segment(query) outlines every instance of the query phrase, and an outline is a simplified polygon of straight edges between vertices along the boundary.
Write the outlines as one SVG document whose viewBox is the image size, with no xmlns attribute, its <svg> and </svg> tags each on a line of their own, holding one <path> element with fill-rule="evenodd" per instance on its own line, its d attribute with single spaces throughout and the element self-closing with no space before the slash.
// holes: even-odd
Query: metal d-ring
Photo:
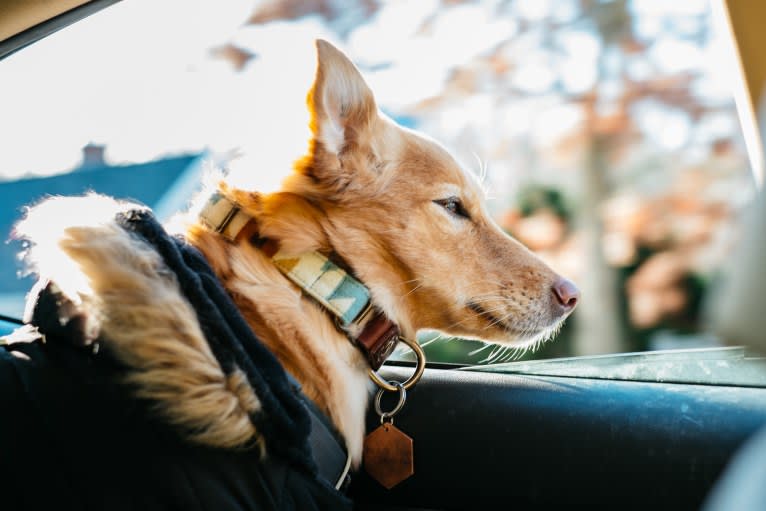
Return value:
<svg viewBox="0 0 766 511">
<path fill-rule="evenodd" d="M 404 389 L 408 390 L 419 381 L 424 371 L 426 362 L 425 353 L 417 342 L 399 335 L 399 340 L 408 346 L 414 353 L 416 357 L 416 366 L 415 371 L 411 377 L 401 384 Z M 376 385 L 382 389 L 392 392 L 397 392 L 399 388 L 384 379 L 375 371 L 370 369 L 368 375 Z"/>
<path fill-rule="evenodd" d="M 392 410 L 383 413 L 381 406 L 381 399 L 385 391 L 383 388 L 380 388 L 377 393 L 374 403 L 376 412 L 380 417 L 381 425 L 388 419 L 393 423 L 393 416 L 401 410 L 406 400 L 406 390 L 404 386 L 401 382 L 391 381 L 390 383 L 399 393 L 399 398 L 397 403 Z"/>
</svg>

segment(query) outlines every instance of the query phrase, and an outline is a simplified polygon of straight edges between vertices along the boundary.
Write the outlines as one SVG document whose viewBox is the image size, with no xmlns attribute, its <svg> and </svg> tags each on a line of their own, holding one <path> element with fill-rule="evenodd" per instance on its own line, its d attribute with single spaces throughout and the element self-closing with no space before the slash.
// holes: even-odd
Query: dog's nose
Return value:
<svg viewBox="0 0 766 511">
<path fill-rule="evenodd" d="M 580 293 L 575 284 L 565 278 L 559 278 L 552 287 L 552 290 L 559 304 L 563 307 L 566 312 L 569 312 L 574 309 L 579 299 Z"/>
</svg>

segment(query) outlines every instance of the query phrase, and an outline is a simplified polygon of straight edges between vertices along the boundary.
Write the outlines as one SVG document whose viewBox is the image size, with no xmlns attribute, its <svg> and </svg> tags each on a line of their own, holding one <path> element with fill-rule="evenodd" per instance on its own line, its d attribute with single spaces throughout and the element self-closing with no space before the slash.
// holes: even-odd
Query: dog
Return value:
<svg viewBox="0 0 766 511">
<path fill-rule="evenodd" d="M 461 337 L 519 346 L 532 345 L 552 336 L 579 300 L 577 289 L 495 225 L 484 204 L 484 192 L 472 174 L 466 172 L 444 148 L 426 136 L 398 126 L 378 110 L 373 94 L 354 64 L 330 43 L 317 41 L 318 65 L 315 81 L 308 97 L 312 134 L 307 155 L 301 158 L 279 192 L 265 195 L 220 184 L 220 192 L 238 204 L 256 222 L 261 236 L 278 241 L 283 252 L 297 254 L 313 251 L 338 254 L 369 289 L 374 303 L 411 339 L 423 328 Z M 305 393 L 326 412 L 343 435 L 357 465 L 361 459 L 365 412 L 369 401 L 368 363 L 321 308 L 297 291 L 274 266 L 273 262 L 245 238 L 234 245 L 198 222 L 188 229 L 187 238 L 205 254 L 245 315 L 251 327 L 301 383 Z"/>
<path fill-rule="evenodd" d="M 270 193 L 236 187 L 224 177 L 202 193 L 187 215 L 185 239 L 203 254 L 254 333 L 298 382 L 306 396 L 327 415 L 342 437 L 355 468 L 362 460 L 365 419 L 371 392 L 368 358 L 350 339 L 359 334 L 365 323 L 340 326 L 336 318 L 285 274 L 273 259 L 275 249 L 283 257 L 322 253 L 368 289 L 371 306 L 397 327 L 400 335 L 413 340 L 421 329 L 436 330 L 450 335 L 523 348 L 537 345 L 552 337 L 579 301 L 579 290 L 497 226 L 489 214 L 481 184 L 438 143 L 424 135 L 396 124 L 379 110 L 372 92 L 354 64 L 328 41 L 317 42 L 316 78 L 308 94 L 311 136 L 306 155 L 296 161 L 294 169 L 278 191 Z M 31 209 L 16 231 L 32 243 L 27 260 L 42 279 L 52 278 L 85 318 L 84 330 L 90 339 L 105 337 L 119 360 L 136 370 L 129 380 L 143 397 L 157 401 L 164 416 L 173 424 L 184 426 L 195 442 L 216 447 L 239 447 L 258 440 L 258 433 L 247 417 L 261 406 L 241 372 L 224 375 L 172 277 L 168 276 L 158 255 L 106 219 L 135 206 L 92 195 L 86 208 L 67 199 L 53 199 Z M 228 235 L 204 217 L 204 211 L 211 195 L 226 201 L 241 220 L 237 233 Z M 264 239 L 274 250 L 265 250 Z"/>
</svg>

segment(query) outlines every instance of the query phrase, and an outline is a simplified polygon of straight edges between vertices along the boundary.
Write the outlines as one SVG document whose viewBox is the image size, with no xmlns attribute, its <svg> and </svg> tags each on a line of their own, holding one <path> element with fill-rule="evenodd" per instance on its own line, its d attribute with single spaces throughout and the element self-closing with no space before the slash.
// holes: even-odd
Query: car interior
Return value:
<svg viewBox="0 0 766 511">
<path fill-rule="evenodd" d="M 388 491 L 362 471 L 352 475 L 349 493 L 361 510 L 536 509 L 575 507 L 627 509 L 764 509 L 766 501 L 743 500 L 742 485 L 753 484 L 759 467 L 739 467 L 727 491 L 710 498 L 730 473 L 732 461 L 748 449 L 748 443 L 766 424 L 766 383 L 712 382 L 693 376 L 694 367 L 704 367 L 703 356 L 684 363 L 666 357 L 650 368 L 650 361 L 614 358 L 589 365 L 575 359 L 544 367 L 512 362 L 485 368 L 429 363 L 419 383 L 408 392 L 405 406 L 395 417 L 395 425 L 414 440 L 414 474 Z M 728 266 L 726 276 L 714 298 L 705 304 L 714 319 L 714 331 L 736 351 L 719 350 L 711 364 L 731 363 L 735 374 L 766 351 L 766 321 L 760 296 L 765 285 L 762 262 L 766 244 L 766 205 L 761 191 L 746 228 L 742 246 Z M 766 74 L 762 50 L 766 38 L 760 25 L 766 15 L 766 6 L 754 1 L 727 0 L 717 6 L 730 22 L 732 50 L 741 65 L 742 96 L 737 99 L 741 123 L 752 127 L 749 151 L 760 154 L 761 166 L 753 165 L 756 182 L 763 181 L 761 134 L 766 127 L 766 107 L 759 112 Z M 52 33 L 113 4 L 119 0 L 61 1 L 0 0 L 0 60 Z M 404 381 L 412 374 L 415 365 L 404 360 L 388 362 L 380 371 L 387 380 Z M 625 367 L 628 362 L 648 368 L 640 379 L 623 378 L 613 367 Z M 18 326 L 17 318 L 4 318 L 0 326 L 6 334 Z M 370 432 L 381 422 L 372 406 L 367 419 Z M 762 375 L 762 368 L 755 363 L 746 370 Z M 383 400 L 386 408 L 394 406 L 387 398 Z"/>
</svg>

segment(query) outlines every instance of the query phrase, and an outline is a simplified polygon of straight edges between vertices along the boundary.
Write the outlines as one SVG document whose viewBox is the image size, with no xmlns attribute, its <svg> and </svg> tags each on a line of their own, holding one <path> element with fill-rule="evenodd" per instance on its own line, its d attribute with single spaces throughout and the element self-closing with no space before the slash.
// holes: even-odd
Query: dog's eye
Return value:
<svg viewBox="0 0 766 511">
<path fill-rule="evenodd" d="M 441 206 L 448 211 L 454 215 L 469 219 L 470 217 L 459 198 L 453 196 L 445 199 L 436 200 L 432 201 Z"/>
</svg>

